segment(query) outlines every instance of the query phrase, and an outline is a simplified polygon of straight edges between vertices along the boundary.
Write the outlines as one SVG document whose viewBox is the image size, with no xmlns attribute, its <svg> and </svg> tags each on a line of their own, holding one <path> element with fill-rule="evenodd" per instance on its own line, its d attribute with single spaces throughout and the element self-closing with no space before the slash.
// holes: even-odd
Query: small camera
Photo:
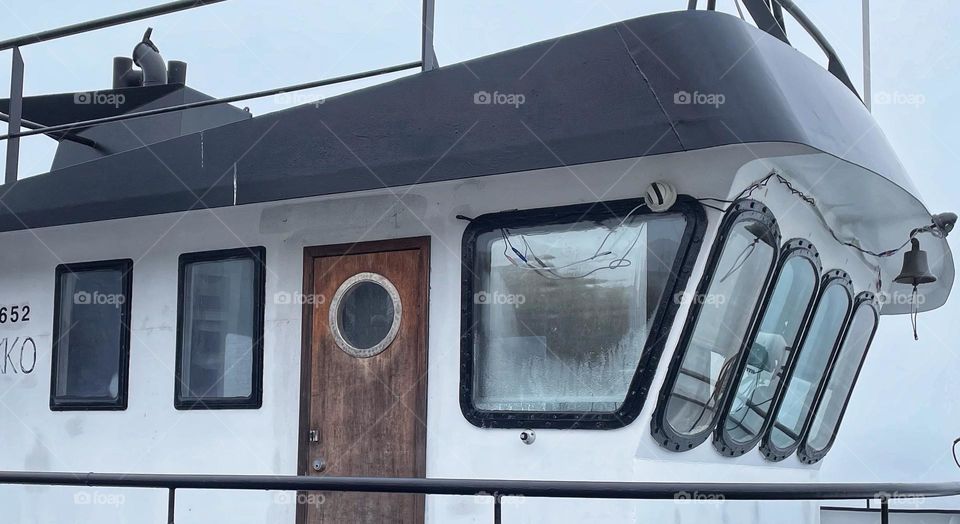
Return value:
<svg viewBox="0 0 960 524">
<path fill-rule="evenodd" d="M 524 444 L 529 445 L 533 444 L 536 439 L 536 433 L 532 430 L 525 430 L 520 433 L 520 439 Z"/>
</svg>

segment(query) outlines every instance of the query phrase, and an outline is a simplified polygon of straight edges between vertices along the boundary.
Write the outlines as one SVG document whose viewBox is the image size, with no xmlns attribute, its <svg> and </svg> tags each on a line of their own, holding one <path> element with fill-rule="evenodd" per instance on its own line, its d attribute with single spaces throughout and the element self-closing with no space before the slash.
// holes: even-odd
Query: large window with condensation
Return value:
<svg viewBox="0 0 960 524">
<path fill-rule="evenodd" d="M 133 262 L 129 259 L 59 265 L 56 270 L 55 307 L 53 331 L 51 396 L 50 407 L 55 410 L 90 410 L 97 409 L 116 410 L 125 409 L 127 402 L 127 385 L 130 339 L 130 304 Z M 15 311 L 10 314 L 23 314 Z"/>
<path fill-rule="evenodd" d="M 179 409 L 228 408 L 259 408 L 261 401 L 263 335 L 265 250 L 261 247 L 184 254 L 180 256 L 179 283 L 178 331 L 175 406 Z"/>
<path fill-rule="evenodd" d="M 724 455 L 737 456 L 749 451 L 759 440 L 768 421 L 772 402 L 780 386 L 785 369 L 795 353 L 802 326 L 812 308 L 817 291 L 820 272 L 819 257 L 812 244 L 804 239 L 793 239 L 784 246 L 774 283 L 767 297 L 759 325 L 746 349 L 746 357 L 726 408 L 726 413 L 714 438 L 714 446 Z"/>
<path fill-rule="evenodd" d="M 798 453 L 801 460 L 807 463 L 815 463 L 825 456 L 835 439 L 845 410 L 878 324 L 879 314 L 877 305 L 871 293 L 861 293 L 857 298 L 857 304 L 838 353 L 824 388 L 817 402 L 817 407 Z"/>
<path fill-rule="evenodd" d="M 784 459 L 792 453 L 798 445 L 804 428 L 812 409 L 820 386 L 827 372 L 852 305 L 852 284 L 849 277 L 843 271 L 835 270 L 828 274 L 812 318 L 782 392 L 774 409 L 773 419 L 764 438 L 761 450 L 768 459 L 776 461 Z"/>
<path fill-rule="evenodd" d="M 473 220 L 464 237 L 464 291 L 462 403 L 465 416 L 476 425 L 500 427 L 613 427 L 625 424 L 640 411 L 644 371 L 652 371 L 650 353 L 662 344 L 676 301 L 674 296 L 690 271 L 692 235 L 702 221 L 698 206 L 683 201 L 667 212 L 651 213 L 636 201 L 489 215 Z"/>
<path fill-rule="evenodd" d="M 663 446 L 674 451 L 685 451 L 704 441 L 714 426 L 722 399 L 736 369 L 739 355 L 750 330 L 757 308 L 773 272 L 779 249 L 779 232 L 773 215 L 763 204 L 747 200 L 732 205 L 722 224 L 702 282 L 691 306 L 691 314 L 661 393 L 652 427 L 654 438 Z"/>
</svg>

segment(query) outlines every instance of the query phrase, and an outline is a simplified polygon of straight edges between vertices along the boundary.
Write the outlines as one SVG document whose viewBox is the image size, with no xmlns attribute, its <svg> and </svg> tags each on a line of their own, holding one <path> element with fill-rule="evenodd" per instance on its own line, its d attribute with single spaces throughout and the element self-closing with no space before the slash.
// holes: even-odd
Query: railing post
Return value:
<svg viewBox="0 0 960 524">
<path fill-rule="evenodd" d="M 174 524 L 175 512 L 175 488 L 168 488 L 168 496 L 167 519 L 167 524 Z"/>
<path fill-rule="evenodd" d="M 24 64 L 19 47 L 13 47 L 10 96 L 9 103 L 8 135 L 20 134 L 21 129 L 22 110 L 23 96 Z M 9 185 L 17 181 L 18 177 L 18 168 L 20 137 L 14 136 L 8 140 L 7 146 L 4 184 Z"/>
<path fill-rule="evenodd" d="M 422 71 L 429 71 L 437 67 L 437 61 L 434 48 L 434 0 L 423 0 L 422 27 Z"/>
<path fill-rule="evenodd" d="M 889 503 L 887 497 L 881 497 L 881 524 L 889 524 Z"/>
<path fill-rule="evenodd" d="M 501 524 L 502 520 L 502 516 L 501 497 L 500 493 L 496 492 L 493 494 L 494 500 L 494 524 Z"/>
</svg>

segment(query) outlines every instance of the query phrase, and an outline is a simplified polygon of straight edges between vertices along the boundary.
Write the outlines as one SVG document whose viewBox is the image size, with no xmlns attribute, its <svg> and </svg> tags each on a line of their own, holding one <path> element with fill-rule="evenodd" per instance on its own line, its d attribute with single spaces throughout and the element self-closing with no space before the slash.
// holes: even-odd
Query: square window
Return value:
<svg viewBox="0 0 960 524">
<path fill-rule="evenodd" d="M 54 410 L 121 410 L 127 407 L 127 381 L 130 340 L 130 302 L 132 282 L 132 260 L 108 261 L 59 265 L 56 270 L 54 327 L 53 332 L 51 393 L 50 407 Z"/>
<path fill-rule="evenodd" d="M 694 233 L 702 226 L 701 209 L 685 199 L 668 212 L 652 213 L 637 201 L 623 201 L 486 215 L 473 220 L 464 237 L 464 284 L 461 406 L 467 419 L 480 427 L 564 427 L 607 428 L 624 426 L 638 415 L 666 334 L 680 301 L 675 297 L 689 275 Z"/>
<path fill-rule="evenodd" d="M 178 332 L 175 405 L 177 409 L 250 408 L 255 409 L 261 407 L 263 335 L 265 251 L 262 247 L 183 254 L 180 258 L 179 276 Z"/>
</svg>

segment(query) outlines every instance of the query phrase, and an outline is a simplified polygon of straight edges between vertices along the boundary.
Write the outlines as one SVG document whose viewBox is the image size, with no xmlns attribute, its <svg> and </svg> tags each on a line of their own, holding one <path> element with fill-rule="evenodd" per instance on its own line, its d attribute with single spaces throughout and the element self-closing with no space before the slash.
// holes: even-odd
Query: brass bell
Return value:
<svg viewBox="0 0 960 524">
<path fill-rule="evenodd" d="M 919 242 L 916 238 L 911 238 L 911 248 L 908 252 L 904 253 L 902 268 L 900 274 L 893 280 L 897 283 L 911 285 L 915 287 L 921 284 L 931 283 L 937 280 L 936 276 L 930 273 L 927 258 L 927 252 L 921 249 Z"/>
</svg>

